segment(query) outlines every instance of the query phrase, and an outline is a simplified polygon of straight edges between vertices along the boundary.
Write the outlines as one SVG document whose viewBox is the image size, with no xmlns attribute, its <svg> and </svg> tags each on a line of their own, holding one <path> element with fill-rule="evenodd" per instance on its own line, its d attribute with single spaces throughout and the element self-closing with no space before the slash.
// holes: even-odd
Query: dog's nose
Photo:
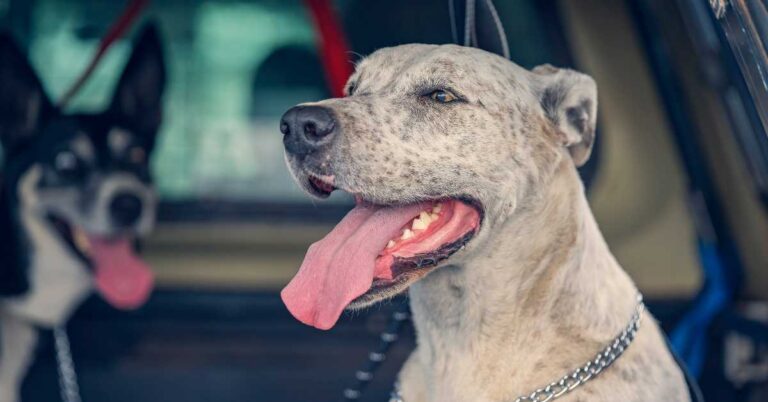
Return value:
<svg viewBox="0 0 768 402">
<path fill-rule="evenodd" d="M 124 227 L 132 225 L 138 220 L 142 212 L 142 202 L 140 198 L 130 193 L 120 193 L 115 195 L 109 206 L 111 217 L 115 224 Z"/>
<path fill-rule="evenodd" d="M 319 106 L 295 106 L 287 111 L 283 116 L 280 123 L 280 130 L 284 135 L 283 142 L 287 151 L 296 155 L 303 156 L 313 152 L 326 143 L 332 138 L 336 128 L 336 122 L 332 114 L 327 108 Z"/>
</svg>

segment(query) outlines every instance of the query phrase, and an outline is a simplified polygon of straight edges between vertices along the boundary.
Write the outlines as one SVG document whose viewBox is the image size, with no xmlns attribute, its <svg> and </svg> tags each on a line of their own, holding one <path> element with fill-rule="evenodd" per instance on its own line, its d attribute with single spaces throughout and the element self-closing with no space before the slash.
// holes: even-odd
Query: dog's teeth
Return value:
<svg viewBox="0 0 768 402">
<path fill-rule="evenodd" d="M 426 229 L 429 225 L 429 222 L 421 219 L 420 217 L 419 219 L 415 219 L 412 223 L 412 229 L 415 230 L 422 230 Z"/>
<path fill-rule="evenodd" d="M 431 214 L 430 213 L 430 218 L 432 221 L 436 221 L 439 217 L 439 214 L 435 213 Z"/>
<path fill-rule="evenodd" d="M 400 237 L 404 240 L 407 240 L 413 237 L 414 235 L 414 234 L 411 230 L 406 228 L 403 232 L 402 236 Z"/>
<path fill-rule="evenodd" d="M 393 248 L 395 246 L 396 242 L 394 240 L 390 240 L 387 244 L 386 248 Z"/>
<path fill-rule="evenodd" d="M 412 223 L 412 230 L 423 230 L 427 228 L 431 223 L 432 219 L 428 213 L 422 210 L 419 217 L 415 219 Z"/>
<path fill-rule="evenodd" d="M 433 212 L 437 214 L 438 213 L 441 211 L 442 205 L 443 204 L 436 204 L 432 209 Z"/>
<path fill-rule="evenodd" d="M 427 223 L 427 224 L 431 223 L 433 219 L 432 218 L 430 214 L 426 211 L 422 211 L 420 214 L 419 219 Z"/>
</svg>

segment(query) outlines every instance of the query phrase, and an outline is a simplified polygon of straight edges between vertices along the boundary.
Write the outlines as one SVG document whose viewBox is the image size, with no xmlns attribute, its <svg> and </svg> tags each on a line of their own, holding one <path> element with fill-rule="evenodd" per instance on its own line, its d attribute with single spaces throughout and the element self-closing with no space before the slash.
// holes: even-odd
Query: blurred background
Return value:
<svg viewBox="0 0 768 402">
<path fill-rule="evenodd" d="M 134 313 L 115 312 L 95 297 L 80 309 L 69 326 L 84 401 L 280 401 L 337 400 L 376 343 L 390 313 L 402 300 L 347 318 L 327 334 L 302 326 L 286 312 L 277 294 L 297 270 L 308 244 L 322 237 L 352 205 L 343 195 L 321 202 L 311 201 L 298 190 L 284 165 L 278 122 L 284 110 L 297 103 L 329 97 L 333 92 L 323 66 L 322 38 L 310 5 L 330 5 L 354 61 L 376 49 L 409 42 L 452 43 L 447 0 L 162 0 L 152 2 L 141 17 L 157 21 L 163 34 L 169 78 L 164 122 L 151 165 L 161 201 L 156 231 L 142 243 L 143 254 L 157 274 L 159 288 L 146 307 Z M 614 253 L 640 287 L 678 349 L 700 378 L 709 401 L 768 401 L 768 157 L 765 37 L 768 33 L 768 16 L 763 0 L 704 1 L 696 0 L 518 0 L 496 2 L 509 42 L 512 60 L 528 69 L 543 63 L 577 68 L 593 76 L 599 87 L 598 139 L 595 154 L 582 172 L 596 217 Z M 60 98 L 85 68 L 105 33 L 127 4 L 125 0 L 0 0 L 0 26 L 13 32 L 22 43 L 52 99 Z M 70 105 L 73 110 L 103 109 L 130 51 L 130 37 L 116 43 Z M 56 401 L 58 393 L 52 342 L 46 340 L 23 391 L 27 401 Z M 401 363 L 414 344 L 408 327 L 363 400 L 383 401 Z"/>
</svg>

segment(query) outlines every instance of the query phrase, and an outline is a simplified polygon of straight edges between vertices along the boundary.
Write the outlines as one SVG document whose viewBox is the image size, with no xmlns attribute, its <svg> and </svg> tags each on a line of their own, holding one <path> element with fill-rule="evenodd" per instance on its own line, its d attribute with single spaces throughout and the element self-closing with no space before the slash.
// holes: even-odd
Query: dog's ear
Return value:
<svg viewBox="0 0 768 402">
<path fill-rule="evenodd" d="M 20 145 L 32 138 L 37 132 L 45 116 L 51 113 L 53 107 L 45 93 L 39 79 L 24 54 L 9 33 L 0 31 L 0 140 L 7 154 L 12 152 Z"/>
<path fill-rule="evenodd" d="M 147 24 L 143 28 L 136 39 L 132 53 L 117 85 L 112 101 L 110 111 L 118 116 L 121 122 L 125 124 L 139 135 L 144 136 L 152 143 L 160 125 L 162 117 L 162 99 L 166 81 L 166 70 L 159 30 L 154 24 Z"/>
<path fill-rule="evenodd" d="M 567 147 L 574 162 L 577 167 L 582 166 L 589 158 L 595 138 L 595 133 L 597 106 L 597 90 L 595 81 L 588 75 L 573 70 L 556 68 L 548 64 L 539 66 L 533 69 L 538 94 L 541 105 L 547 116 L 557 128 L 562 138 L 563 145 Z"/>
</svg>

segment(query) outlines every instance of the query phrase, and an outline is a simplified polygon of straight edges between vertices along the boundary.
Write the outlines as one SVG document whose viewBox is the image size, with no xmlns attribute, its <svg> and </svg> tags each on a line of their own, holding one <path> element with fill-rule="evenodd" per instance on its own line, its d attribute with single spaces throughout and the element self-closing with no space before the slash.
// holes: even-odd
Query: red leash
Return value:
<svg viewBox="0 0 768 402">
<path fill-rule="evenodd" d="M 348 59 L 348 48 L 341 25 L 335 14 L 330 0 L 304 0 L 311 13 L 317 37 L 321 58 L 330 90 L 333 97 L 342 97 L 344 85 L 353 71 L 352 63 Z"/>
<path fill-rule="evenodd" d="M 150 0 L 132 0 L 126 7 L 122 14 L 113 24 L 106 35 L 102 39 L 96 52 L 85 70 L 60 100 L 58 105 L 60 109 L 65 108 L 67 104 L 72 98 L 76 94 L 91 75 L 109 48 L 128 31 L 142 11 L 148 4 Z"/>
</svg>

